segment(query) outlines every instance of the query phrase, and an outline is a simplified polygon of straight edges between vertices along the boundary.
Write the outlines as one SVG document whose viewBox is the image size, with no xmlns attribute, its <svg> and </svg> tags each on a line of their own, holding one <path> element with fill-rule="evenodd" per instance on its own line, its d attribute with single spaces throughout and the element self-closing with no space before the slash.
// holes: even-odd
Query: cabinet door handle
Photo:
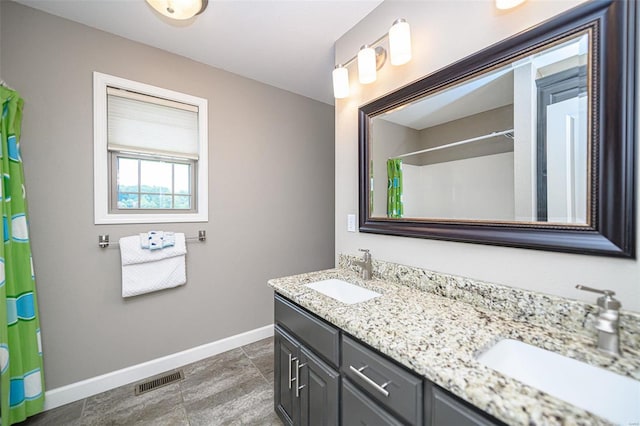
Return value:
<svg viewBox="0 0 640 426">
<path fill-rule="evenodd" d="M 300 381 L 299 379 L 300 375 L 300 369 L 308 364 L 306 363 L 300 364 L 298 359 L 296 357 L 295 361 L 296 367 L 295 366 L 296 374 L 296 378 L 293 380 L 297 382 L 296 383 L 295 388 L 296 398 L 300 398 L 300 390 L 304 388 L 307 385 L 298 386 Z"/>
<path fill-rule="evenodd" d="M 292 362 L 295 361 L 297 362 L 297 358 L 292 356 L 291 352 L 288 355 L 288 388 L 292 390 L 292 384 L 296 379 L 292 377 Z"/>
<path fill-rule="evenodd" d="M 389 397 L 389 393 L 385 388 L 392 382 L 388 381 L 381 385 L 378 384 L 370 378 L 361 372 L 365 369 L 369 367 L 366 365 L 358 369 L 351 365 L 350 366 L 350 370 L 367 383 L 372 386 L 375 390 L 379 392 L 386 397 Z"/>
</svg>

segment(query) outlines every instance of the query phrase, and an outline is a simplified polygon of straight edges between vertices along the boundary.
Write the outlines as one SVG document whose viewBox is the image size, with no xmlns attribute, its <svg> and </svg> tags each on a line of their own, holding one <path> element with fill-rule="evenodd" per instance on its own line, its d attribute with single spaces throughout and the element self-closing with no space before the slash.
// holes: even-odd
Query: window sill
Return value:
<svg viewBox="0 0 640 426">
<path fill-rule="evenodd" d="M 204 213 L 171 214 L 170 214 L 108 214 L 95 218 L 95 224 L 134 224 L 157 223 L 183 223 L 208 222 L 208 215 Z"/>
</svg>

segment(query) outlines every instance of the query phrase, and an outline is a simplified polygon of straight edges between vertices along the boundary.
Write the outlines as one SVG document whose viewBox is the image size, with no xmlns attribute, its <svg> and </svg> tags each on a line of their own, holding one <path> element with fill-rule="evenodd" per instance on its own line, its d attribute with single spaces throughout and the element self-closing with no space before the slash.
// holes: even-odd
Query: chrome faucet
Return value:
<svg viewBox="0 0 640 426">
<path fill-rule="evenodd" d="M 361 275 L 364 280 L 370 280 L 372 275 L 372 260 L 371 255 L 368 249 L 359 249 L 359 251 L 364 252 L 362 261 L 355 261 L 355 264 L 361 268 Z"/>
<path fill-rule="evenodd" d="M 595 326 L 598 331 L 598 349 L 613 355 L 620 355 L 619 334 L 619 310 L 621 303 L 613 297 L 616 294 L 610 290 L 604 290 L 596 289 L 581 285 L 576 285 L 577 290 L 578 289 L 604 295 L 597 299 L 597 305 L 601 308 Z"/>
</svg>

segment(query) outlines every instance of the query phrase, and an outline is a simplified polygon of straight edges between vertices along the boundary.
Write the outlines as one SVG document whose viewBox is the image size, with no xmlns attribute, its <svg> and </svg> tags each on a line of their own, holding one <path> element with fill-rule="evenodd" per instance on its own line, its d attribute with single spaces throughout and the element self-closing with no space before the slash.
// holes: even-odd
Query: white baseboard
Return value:
<svg viewBox="0 0 640 426">
<path fill-rule="evenodd" d="M 136 365 L 54 389 L 45 392 L 45 399 L 44 410 L 49 410 L 127 384 L 142 380 L 148 377 L 160 374 L 226 351 L 272 336 L 274 328 L 272 324 L 266 326 L 183 351 Z"/>
</svg>

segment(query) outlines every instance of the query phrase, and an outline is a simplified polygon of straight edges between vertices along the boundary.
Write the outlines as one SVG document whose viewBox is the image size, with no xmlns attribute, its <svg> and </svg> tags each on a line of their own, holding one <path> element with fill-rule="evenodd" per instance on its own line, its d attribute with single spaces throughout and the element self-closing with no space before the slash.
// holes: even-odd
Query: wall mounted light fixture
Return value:
<svg viewBox="0 0 640 426">
<path fill-rule="evenodd" d="M 361 84 L 367 84 L 371 83 L 375 81 L 377 77 L 376 62 L 376 58 L 375 49 L 368 45 L 363 45 L 360 49 L 357 55 L 358 69 L 358 77 Z"/>
<path fill-rule="evenodd" d="M 357 55 L 358 63 L 358 76 L 361 84 L 368 84 L 374 82 L 377 77 L 377 71 L 383 66 L 386 59 L 386 50 L 380 46 L 374 47 L 367 45 L 363 45 Z"/>
<path fill-rule="evenodd" d="M 349 79 L 348 72 L 347 68 L 340 64 L 337 64 L 332 74 L 334 95 L 335 98 L 340 99 L 348 97 L 349 93 Z"/>
<path fill-rule="evenodd" d="M 333 79 L 334 97 L 338 99 L 349 97 L 349 79 L 347 67 L 357 59 L 358 73 L 359 82 L 362 84 L 368 84 L 374 82 L 377 77 L 377 71 L 384 65 L 387 56 L 387 52 L 382 46 L 378 46 L 384 39 L 385 37 L 389 37 L 390 61 L 392 65 L 402 65 L 408 62 L 411 58 L 411 44 L 410 29 L 409 25 L 405 19 L 398 19 L 393 24 L 388 33 L 383 35 L 372 43 L 363 45 L 357 54 L 344 63 L 336 65 L 333 74 Z"/>
<path fill-rule="evenodd" d="M 410 61 L 412 56 L 411 47 L 410 27 L 406 20 L 402 18 L 395 21 L 389 31 L 390 61 L 392 65 L 397 66 L 402 65 Z"/>
<path fill-rule="evenodd" d="M 192 18 L 192 17 L 201 13 L 206 9 L 209 0 L 146 0 L 148 4 L 161 14 L 170 18 L 178 20 L 184 20 Z"/>
<path fill-rule="evenodd" d="M 495 0 L 496 8 L 499 9 L 503 10 L 510 9 L 519 5 L 525 2 L 527 0 Z"/>
</svg>

